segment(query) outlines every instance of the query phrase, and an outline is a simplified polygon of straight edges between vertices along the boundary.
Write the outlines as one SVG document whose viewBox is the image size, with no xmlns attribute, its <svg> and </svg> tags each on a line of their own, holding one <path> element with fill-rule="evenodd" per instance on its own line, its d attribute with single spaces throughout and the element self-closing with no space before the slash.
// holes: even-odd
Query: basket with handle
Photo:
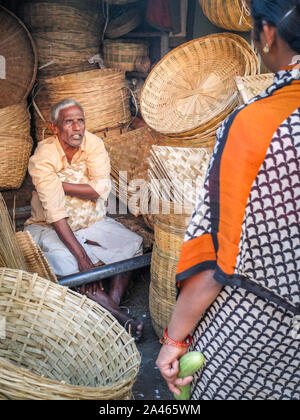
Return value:
<svg viewBox="0 0 300 420">
<path fill-rule="evenodd" d="M 131 390 L 140 367 L 140 356 L 135 345 L 134 340 L 110 313 L 91 300 L 62 286 L 53 283 L 38 276 L 19 270 L 0 268 L 0 317 L 5 318 L 5 338 L 0 341 L 0 368 L 1 398 L 8 399 L 60 400 L 64 399 L 125 400 L 131 398 Z"/>
</svg>

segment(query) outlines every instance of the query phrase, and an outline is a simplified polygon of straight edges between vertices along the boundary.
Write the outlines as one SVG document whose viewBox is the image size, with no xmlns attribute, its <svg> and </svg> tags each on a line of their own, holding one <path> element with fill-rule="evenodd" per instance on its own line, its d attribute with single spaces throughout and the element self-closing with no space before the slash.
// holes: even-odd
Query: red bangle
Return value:
<svg viewBox="0 0 300 420">
<path fill-rule="evenodd" d="M 183 342 L 177 342 L 170 338 L 167 333 L 168 329 L 167 327 L 164 332 L 164 333 L 163 337 L 159 340 L 160 344 L 172 345 L 178 348 L 185 348 L 189 346 L 191 344 L 192 340 L 192 336 L 189 334 L 185 339 Z"/>
</svg>

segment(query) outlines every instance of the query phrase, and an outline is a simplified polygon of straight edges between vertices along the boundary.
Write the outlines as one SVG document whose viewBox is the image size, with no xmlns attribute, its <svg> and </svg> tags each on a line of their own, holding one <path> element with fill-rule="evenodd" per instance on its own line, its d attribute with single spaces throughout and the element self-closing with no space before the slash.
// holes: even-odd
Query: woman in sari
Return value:
<svg viewBox="0 0 300 420">
<path fill-rule="evenodd" d="M 299 353 L 300 333 L 300 167 L 299 163 L 300 151 L 300 0 L 251 0 L 251 11 L 254 24 L 253 40 L 267 67 L 275 73 L 274 83 L 264 92 L 229 116 L 218 131 L 216 143 L 204 185 L 187 230 L 178 265 L 176 278 L 179 294 L 171 320 L 162 340 L 163 345 L 156 362 L 171 391 L 179 394 L 178 388 L 192 381 L 192 400 L 300 399 L 300 357 Z M 178 379 L 179 358 L 187 352 L 190 331 L 194 331 L 190 349 L 202 352 L 205 358 L 205 366 L 192 378 Z"/>
</svg>

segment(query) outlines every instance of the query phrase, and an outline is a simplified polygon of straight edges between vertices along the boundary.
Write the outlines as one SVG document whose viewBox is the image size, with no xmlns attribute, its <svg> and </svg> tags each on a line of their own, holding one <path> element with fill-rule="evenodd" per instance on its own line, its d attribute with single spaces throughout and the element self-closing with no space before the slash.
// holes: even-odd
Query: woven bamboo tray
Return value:
<svg viewBox="0 0 300 420">
<path fill-rule="evenodd" d="M 199 0 L 199 3 L 204 13 L 209 20 L 216 26 L 226 29 L 234 31 L 242 31 L 240 32 L 249 31 L 252 29 L 252 22 L 250 14 L 250 10 L 247 4 L 247 0 Z"/>
<path fill-rule="evenodd" d="M 264 74 L 252 76 L 240 77 L 236 77 L 235 80 L 242 99 L 243 103 L 246 103 L 253 98 L 261 93 L 265 90 L 270 86 L 271 86 L 274 80 L 274 73 L 267 73 L 269 74 Z"/>
<path fill-rule="evenodd" d="M 0 5 L 0 54 L 1 58 L 0 65 L 0 108 L 15 104 L 27 98 L 33 86 L 36 77 L 38 62 L 38 58 L 36 48 L 32 38 L 29 32 L 21 20 L 11 12 Z"/>
<path fill-rule="evenodd" d="M 50 109 L 52 105 L 66 98 L 72 98 L 79 102 L 85 109 L 86 117 L 86 127 L 88 131 L 95 133 L 108 128 L 114 128 L 127 123 L 131 120 L 131 115 L 129 105 L 129 93 L 125 83 L 125 76 L 123 72 L 115 69 L 101 69 L 65 75 L 58 77 L 40 80 L 34 99 L 34 116 L 36 132 L 36 136 L 39 142 L 52 134 L 49 128 Z"/>
<path fill-rule="evenodd" d="M 32 150 L 33 144 L 32 138 L 28 136 L 21 136 L 17 134 L 13 135 L 7 135 L 0 133 L 0 190 L 18 189 L 21 185 L 25 177 L 28 165 L 29 158 Z"/>
<path fill-rule="evenodd" d="M 52 283 L 34 274 L 30 274 L 23 271 L 0 268 L 0 316 L 5 319 L 5 339 L 0 339 L 0 369 L 1 397 L 9 399 L 58 400 L 68 399 L 97 400 L 126 400 L 131 398 L 131 390 L 140 367 L 140 357 L 133 339 L 111 314 L 94 302 L 64 287 Z"/>
<path fill-rule="evenodd" d="M 116 40 L 104 40 L 103 46 L 104 62 L 106 66 L 111 68 L 115 68 L 126 71 L 132 71 L 136 70 L 136 61 L 141 58 L 148 56 L 148 46 L 145 42 L 121 39 Z"/>
<path fill-rule="evenodd" d="M 57 278 L 40 247 L 35 243 L 31 235 L 28 231 L 20 231 L 16 233 L 16 239 L 23 255 L 27 266 L 27 271 L 30 273 L 37 273 L 41 277 L 49 280 L 55 283 L 58 283 Z"/>
<path fill-rule="evenodd" d="M 138 10 L 132 9 L 111 20 L 110 21 L 105 32 L 105 36 L 112 39 L 121 37 L 134 29 L 141 24 L 142 20 L 141 15 Z"/>
<path fill-rule="evenodd" d="M 241 37 L 228 34 L 214 34 L 185 43 L 176 48 L 169 53 L 153 68 L 145 82 L 141 96 L 141 112 L 146 123 L 156 131 L 168 135 L 176 135 L 183 133 L 189 135 L 204 133 L 203 127 L 212 128 L 215 120 L 222 121 L 228 114 L 232 108 L 238 104 L 238 96 L 234 77 L 258 73 L 258 60 L 250 52 L 251 47 L 246 47 Z"/>
</svg>

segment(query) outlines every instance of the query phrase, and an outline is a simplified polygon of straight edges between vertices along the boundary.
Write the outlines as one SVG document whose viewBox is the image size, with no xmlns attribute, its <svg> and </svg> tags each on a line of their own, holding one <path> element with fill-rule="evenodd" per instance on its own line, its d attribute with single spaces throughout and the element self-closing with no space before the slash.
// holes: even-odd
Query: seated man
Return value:
<svg viewBox="0 0 300 420">
<path fill-rule="evenodd" d="M 40 142 L 29 162 L 29 170 L 35 189 L 32 196 L 31 207 L 31 218 L 25 222 L 25 229 L 29 231 L 35 241 L 41 248 L 55 273 L 59 276 L 65 276 L 75 272 L 88 270 L 101 261 L 107 264 L 137 256 L 142 253 L 142 238 L 114 220 L 106 217 L 106 208 L 105 203 L 111 190 L 109 157 L 101 139 L 85 130 L 85 115 L 82 106 L 72 99 L 66 99 L 53 106 L 51 110 L 51 127 L 55 135 Z M 130 273 L 110 277 L 106 290 L 101 281 L 78 288 L 79 291 L 100 304 L 112 313 L 118 320 L 137 340 L 141 337 L 143 325 L 141 321 L 131 319 L 118 307 L 128 283 Z"/>
</svg>

